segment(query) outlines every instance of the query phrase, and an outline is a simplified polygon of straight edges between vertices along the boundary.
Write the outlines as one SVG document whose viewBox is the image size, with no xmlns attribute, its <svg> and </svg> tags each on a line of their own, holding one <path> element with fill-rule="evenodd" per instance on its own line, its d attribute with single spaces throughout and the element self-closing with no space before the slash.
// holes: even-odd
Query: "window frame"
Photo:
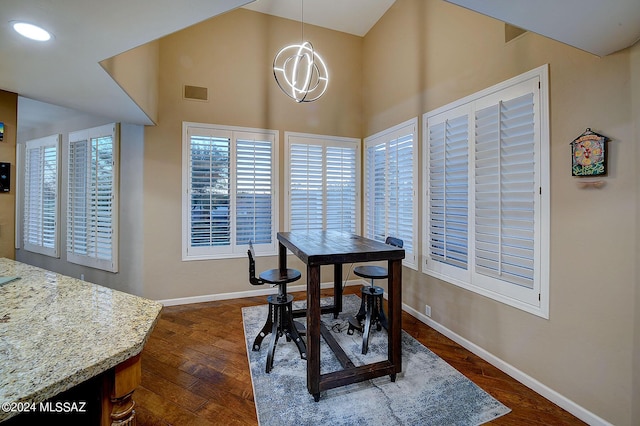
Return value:
<svg viewBox="0 0 640 426">
<path fill-rule="evenodd" d="M 104 125 L 72 132 L 68 136 L 66 157 L 67 169 L 67 229 L 66 254 L 68 262 L 103 270 L 114 273 L 118 273 L 119 247 L 119 199 L 120 127 L 118 123 L 110 123 Z M 71 174 L 74 169 L 72 163 L 72 144 L 80 143 L 86 140 L 87 150 L 86 156 L 87 180 L 91 175 L 91 166 L 92 140 L 108 136 L 111 136 L 112 152 L 111 185 L 110 246 L 110 259 L 101 258 L 95 253 L 94 255 L 73 253 L 75 241 L 72 235 L 76 226 L 72 224 L 76 219 L 73 213 L 72 192 L 70 187 L 72 183 Z M 87 206 L 91 206 L 91 192 L 87 191 L 85 199 Z M 100 238 L 97 230 L 92 235 L 96 241 Z"/>
<path fill-rule="evenodd" d="M 278 254 L 277 230 L 279 226 L 279 198 L 278 194 L 279 176 L 278 160 L 279 156 L 279 131 L 275 130 L 241 127 L 184 121 L 182 125 L 182 215 L 182 261 L 211 260 L 245 257 L 248 244 L 237 244 L 236 238 L 237 224 L 236 217 L 237 153 L 236 144 L 238 137 L 243 135 L 264 137 L 269 138 L 272 144 L 271 175 L 272 198 L 271 203 L 272 219 L 271 240 L 270 244 L 254 244 L 254 249 L 257 256 L 269 256 Z M 197 248 L 190 246 L 191 240 L 190 235 L 191 213 L 190 168 L 191 134 L 198 130 L 204 134 L 214 135 L 229 138 L 229 157 L 230 167 L 229 171 L 230 217 L 229 246 Z"/>
<path fill-rule="evenodd" d="M 355 228 L 351 232 L 359 235 L 361 227 L 361 191 L 362 171 L 361 151 L 362 143 L 360 139 L 353 138 L 291 132 L 285 132 L 285 194 L 284 207 L 285 211 L 284 226 L 286 230 L 290 231 L 292 218 L 291 181 L 291 146 L 295 144 L 303 145 L 303 144 L 323 147 L 323 151 L 328 147 L 346 147 L 353 146 L 355 153 L 355 203 L 354 207 L 355 217 Z M 323 229 L 326 229 L 327 221 L 327 190 L 326 181 L 327 177 L 326 156 L 323 160 L 322 171 L 323 210 L 322 215 Z"/>
<path fill-rule="evenodd" d="M 419 144 L 418 133 L 418 116 L 365 138 L 363 146 L 364 152 L 363 164 L 364 198 L 363 230 L 364 234 L 367 238 L 375 239 L 374 235 L 368 228 L 370 211 L 376 207 L 369 208 L 370 187 L 369 172 L 369 164 L 368 151 L 370 146 L 375 146 L 388 143 L 393 138 L 397 138 L 407 134 L 409 130 L 412 135 L 412 218 L 411 220 L 412 251 L 408 251 L 405 243 L 405 257 L 403 260 L 403 265 L 414 270 L 418 270 L 419 237 L 418 226 L 419 221 L 418 200 L 418 185 L 419 155 L 418 148 Z M 380 239 L 383 243 L 386 236 L 390 235 L 387 225 L 385 228 L 385 238 Z M 400 235 L 392 235 L 398 238 L 404 238 Z"/>
<path fill-rule="evenodd" d="M 423 249 L 422 272 L 426 274 L 546 319 L 549 317 L 550 180 L 549 93 L 548 65 L 544 65 L 456 101 L 423 115 L 423 189 Z M 534 215 L 534 266 L 533 289 L 477 273 L 475 261 L 476 253 L 476 213 L 475 112 L 494 104 L 499 101 L 515 99 L 527 91 L 533 93 L 534 127 Z M 464 111 L 468 113 L 468 236 L 468 255 L 467 272 L 449 265 L 445 265 L 431 258 L 429 230 L 430 217 L 429 180 L 429 124 L 448 115 L 455 116 Z"/>
<path fill-rule="evenodd" d="M 23 159 L 24 178 L 22 192 L 22 227 L 21 231 L 22 239 L 22 248 L 27 251 L 52 257 L 59 258 L 60 232 L 60 195 L 61 181 L 60 177 L 61 165 L 61 138 L 60 134 L 56 134 L 32 140 L 26 141 L 21 152 L 21 159 Z M 38 148 L 45 148 L 54 146 L 56 155 L 55 177 L 56 181 L 55 185 L 54 218 L 54 225 L 53 236 L 54 240 L 53 247 L 45 247 L 44 244 L 37 244 L 27 241 L 29 233 L 26 229 L 29 225 L 29 221 L 27 218 L 29 207 L 29 198 L 31 194 L 31 190 L 27 188 L 32 178 L 28 175 L 29 167 L 28 163 L 30 150 Z M 41 209 L 40 221 L 43 222 L 42 211 L 44 207 L 42 205 L 43 201 L 40 200 L 39 208 Z M 40 235 L 40 240 L 44 239 L 43 230 Z M 39 182 L 42 190 L 44 186 L 43 182 Z M 44 167 L 43 162 L 39 166 Z M 40 177 L 44 180 L 44 174 Z"/>
</svg>

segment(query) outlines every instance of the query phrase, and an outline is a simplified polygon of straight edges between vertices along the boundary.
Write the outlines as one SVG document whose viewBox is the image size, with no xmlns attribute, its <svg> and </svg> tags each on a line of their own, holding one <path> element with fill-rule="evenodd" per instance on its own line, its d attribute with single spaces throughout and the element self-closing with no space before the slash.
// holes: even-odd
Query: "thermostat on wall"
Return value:
<svg viewBox="0 0 640 426">
<path fill-rule="evenodd" d="M 0 192 L 10 192 L 10 163 L 1 162 L 0 165 Z"/>
</svg>

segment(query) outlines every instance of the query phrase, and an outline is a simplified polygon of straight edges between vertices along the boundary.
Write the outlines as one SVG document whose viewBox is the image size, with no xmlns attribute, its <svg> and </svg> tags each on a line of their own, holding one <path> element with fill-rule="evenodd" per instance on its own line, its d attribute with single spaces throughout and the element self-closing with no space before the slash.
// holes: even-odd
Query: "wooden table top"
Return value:
<svg viewBox="0 0 640 426">
<path fill-rule="evenodd" d="M 310 266 L 344 263 L 364 262 L 386 260 L 396 260 L 405 258 L 404 249 L 393 246 L 357 235 L 339 231 L 294 231 L 290 232 L 278 232 L 277 239 L 305 263 Z"/>
</svg>

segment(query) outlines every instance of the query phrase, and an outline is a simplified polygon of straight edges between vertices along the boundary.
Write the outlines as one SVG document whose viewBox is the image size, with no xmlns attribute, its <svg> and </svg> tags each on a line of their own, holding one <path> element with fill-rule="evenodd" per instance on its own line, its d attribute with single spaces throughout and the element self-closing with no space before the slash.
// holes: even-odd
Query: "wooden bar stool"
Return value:
<svg viewBox="0 0 640 426">
<path fill-rule="evenodd" d="M 297 346 L 302 359 L 307 359 L 306 346 L 301 336 L 305 334 L 305 329 L 302 324 L 293 320 L 292 309 L 293 296 L 287 293 L 287 284 L 298 280 L 302 277 L 300 271 L 293 269 L 287 269 L 281 273 L 280 269 L 272 269 L 262 272 L 257 278 L 255 268 L 255 254 L 252 244 L 250 243 L 248 252 L 250 284 L 255 285 L 267 284 L 278 285 L 278 294 L 270 295 L 266 298 L 269 304 L 269 311 L 267 319 L 263 327 L 256 337 L 252 347 L 252 351 L 259 351 L 263 340 L 268 334 L 272 334 L 267 355 L 266 373 L 270 373 L 273 367 L 273 362 L 276 345 L 279 337 L 285 336 L 288 342 L 293 340 Z"/>
<path fill-rule="evenodd" d="M 368 350 L 369 336 L 372 325 L 379 331 L 383 328 L 388 329 L 388 324 L 383 307 L 383 298 L 384 288 L 374 285 L 374 279 L 388 279 L 388 271 L 385 267 L 366 265 L 356 267 L 353 271 L 355 275 L 372 280 L 370 286 L 363 286 L 361 290 L 361 304 L 358 312 L 355 317 L 349 317 L 348 335 L 352 335 L 356 329 L 361 332 L 363 336 L 362 354 L 366 354 Z M 399 248 L 403 248 L 403 240 L 392 237 L 387 237 L 385 243 Z"/>
</svg>

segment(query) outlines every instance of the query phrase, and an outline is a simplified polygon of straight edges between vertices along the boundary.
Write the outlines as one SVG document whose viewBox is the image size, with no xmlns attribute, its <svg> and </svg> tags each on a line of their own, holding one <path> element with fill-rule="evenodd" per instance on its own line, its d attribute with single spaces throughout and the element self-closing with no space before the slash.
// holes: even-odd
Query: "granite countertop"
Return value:
<svg viewBox="0 0 640 426">
<path fill-rule="evenodd" d="M 40 403 L 91 378 L 140 353 L 158 318 L 162 307 L 160 303 L 104 287 L 4 258 L 0 258 L 0 277 L 21 277 L 0 286 L 0 403 L 23 402 Z M 0 422 L 18 413 L 0 411 Z"/>
</svg>

